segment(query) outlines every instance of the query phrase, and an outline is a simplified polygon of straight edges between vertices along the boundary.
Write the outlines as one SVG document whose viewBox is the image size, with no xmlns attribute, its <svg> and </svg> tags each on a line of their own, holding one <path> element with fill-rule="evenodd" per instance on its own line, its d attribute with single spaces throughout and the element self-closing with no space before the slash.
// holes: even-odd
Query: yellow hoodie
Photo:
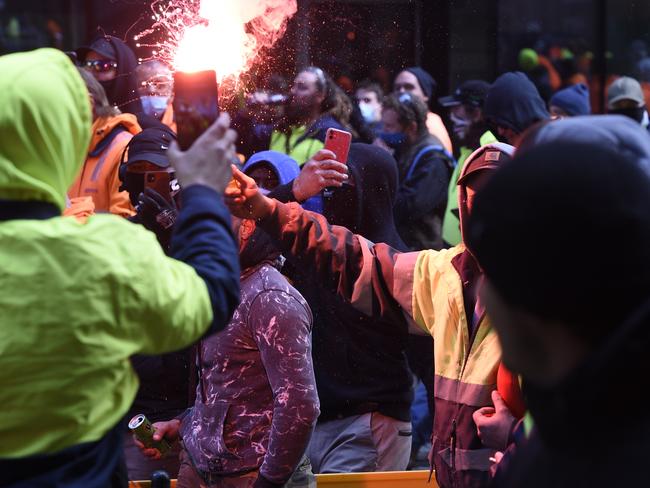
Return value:
<svg viewBox="0 0 650 488">
<path fill-rule="evenodd" d="M 21 201 L 49 202 L 54 205 L 52 218 L 0 220 L 0 444 L 0 459 L 56 452 L 71 446 L 100 439 L 126 415 L 138 388 L 138 381 L 128 359 L 133 353 L 160 354 L 188 346 L 208 330 L 213 314 L 206 284 L 190 266 L 165 256 L 152 233 L 115 215 L 93 215 L 83 224 L 55 213 L 64 209 L 66 192 L 84 162 L 90 137 L 91 115 L 86 88 L 75 67 L 60 50 L 42 49 L 36 51 L 0 56 L 0 208 L 21 208 Z"/>
</svg>

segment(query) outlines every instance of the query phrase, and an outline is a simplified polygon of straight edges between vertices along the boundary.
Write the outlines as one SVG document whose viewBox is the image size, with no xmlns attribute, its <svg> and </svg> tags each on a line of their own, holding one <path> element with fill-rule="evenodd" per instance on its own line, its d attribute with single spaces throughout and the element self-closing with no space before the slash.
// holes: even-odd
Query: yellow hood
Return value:
<svg viewBox="0 0 650 488">
<path fill-rule="evenodd" d="M 66 191 L 73 182 L 85 159 L 91 134 L 91 110 L 89 98 L 85 85 L 75 66 L 61 51 L 47 48 L 24 53 L 13 54 L 0 57 L 0 153 L 0 199 L 50 202 L 64 210 Z"/>
</svg>

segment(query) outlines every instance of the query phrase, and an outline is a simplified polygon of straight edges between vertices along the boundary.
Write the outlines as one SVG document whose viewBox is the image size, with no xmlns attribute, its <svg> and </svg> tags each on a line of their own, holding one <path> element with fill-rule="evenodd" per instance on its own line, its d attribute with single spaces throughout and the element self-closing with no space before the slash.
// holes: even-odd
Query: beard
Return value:
<svg viewBox="0 0 650 488">
<path fill-rule="evenodd" d="M 286 108 L 285 112 L 285 116 L 287 123 L 291 126 L 296 125 L 300 125 L 304 118 L 305 114 L 305 109 L 297 104 L 292 100 L 290 104 Z"/>
</svg>

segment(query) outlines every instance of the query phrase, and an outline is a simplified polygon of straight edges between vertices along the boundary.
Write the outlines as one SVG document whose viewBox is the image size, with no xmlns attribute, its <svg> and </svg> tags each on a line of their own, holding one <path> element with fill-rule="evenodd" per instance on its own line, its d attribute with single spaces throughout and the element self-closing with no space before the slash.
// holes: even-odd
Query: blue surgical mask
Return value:
<svg viewBox="0 0 650 488">
<path fill-rule="evenodd" d="M 377 136 L 381 139 L 391 148 L 396 150 L 400 149 L 402 145 L 404 145 L 407 141 L 407 137 L 405 133 L 401 132 L 392 133 L 384 132 L 380 132 Z"/>
<path fill-rule="evenodd" d="M 143 110 L 146 114 L 157 118 L 161 118 L 165 111 L 168 105 L 169 97 L 163 96 L 148 95 L 146 96 L 142 96 L 141 99 Z"/>
</svg>

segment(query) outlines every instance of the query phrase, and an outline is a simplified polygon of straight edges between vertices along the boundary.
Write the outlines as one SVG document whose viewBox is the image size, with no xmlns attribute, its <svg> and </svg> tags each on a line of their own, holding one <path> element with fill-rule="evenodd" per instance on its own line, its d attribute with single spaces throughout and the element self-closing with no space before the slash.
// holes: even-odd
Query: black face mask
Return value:
<svg viewBox="0 0 650 488">
<path fill-rule="evenodd" d="M 511 144 L 507 137 L 500 135 L 498 128 L 499 126 L 495 122 L 489 121 L 486 124 L 487 131 L 488 129 L 498 141 L 507 144 Z"/>
<path fill-rule="evenodd" d="M 641 123 L 643 119 L 645 108 L 644 106 L 638 107 L 615 109 L 611 110 L 608 113 L 622 115 L 630 118 L 634 120 L 639 123 Z"/>
<path fill-rule="evenodd" d="M 341 188 L 327 189 L 323 191 L 323 214 L 331 224 L 345 227 L 354 232 L 357 230 L 358 205 L 356 187 L 349 184 L 344 184 Z"/>
<path fill-rule="evenodd" d="M 104 89 L 109 99 L 115 88 L 117 78 L 115 78 L 111 80 L 99 81 L 99 82 Z M 111 100 L 108 101 L 111 102 Z"/>
</svg>

